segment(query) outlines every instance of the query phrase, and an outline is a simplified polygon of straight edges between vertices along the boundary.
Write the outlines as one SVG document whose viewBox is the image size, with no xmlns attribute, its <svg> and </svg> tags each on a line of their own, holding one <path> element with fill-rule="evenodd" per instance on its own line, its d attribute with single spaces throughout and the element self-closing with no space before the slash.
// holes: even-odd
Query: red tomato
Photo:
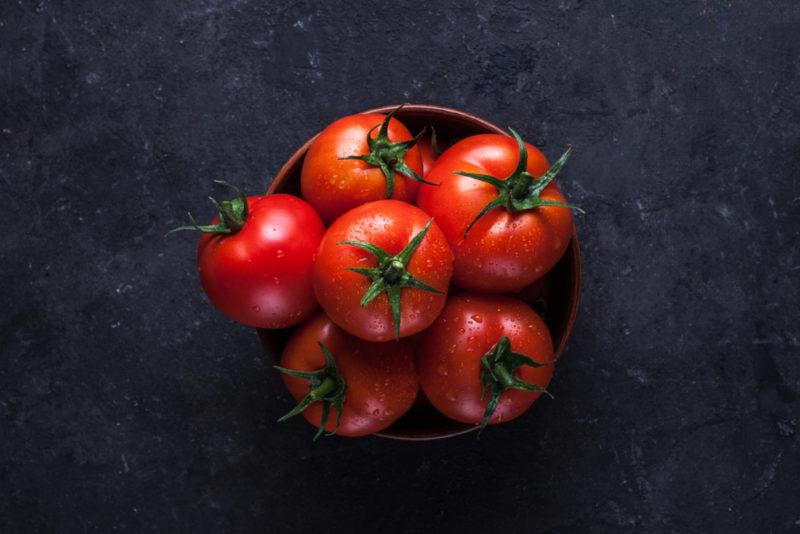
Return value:
<svg viewBox="0 0 800 534">
<path fill-rule="evenodd" d="M 518 291 L 541 277 L 554 266 L 566 250 L 573 228 L 571 209 L 553 180 L 570 151 L 548 170 L 548 162 L 538 150 L 519 139 L 496 134 L 483 134 L 466 138 L 446 150 L 436 162 L 427 179 L 441 186 L 422 185 L 418 196 L 417 205 L 434 217 L 447 237 L 455 256 L 454 283 L 466 290 L 497 293 Z"/>
<path fill-rule="evenodd" d="M 411 342 L 406 339 L 397 342 L 375 343 L 362 340 L 348 334 L 334 325 L 326 315 L 320 312 L 299 327 L 283 351 L 281 362 L 282 377 L 290 393 L 300 404 L 280 420 L 286 419 L 301 412 L 312 425 L 319 427 L 317 438 L 324 431 L 345 436 L 360 436 L 380 431 L 391 425 L 412 406 L 417 396 L 418 386 Z"/>
<path fill-rule="evenodd" d="M 312 270 L 313 256 L 324 232 L 324 227 L 318 215 L 307 203 L 296 197 L 284 194 L 244 197 L 238 189 L 239 198 L 219 203 L 220 215 L 208 226 L 188 226 L 179 228 L 185 230 L 199 230 L 203 232 L 197 251 L 198 270 L 202 285 L 212 304 L 229 317 L 246 325 L 263 328 L 282 328 L 299 323 L 313 312 L 317 307 L 312 284 Z"/>
<path fill-rule="evenodd" d="M 416 141 L 404 125 L 392 117 L 394 111 L 388 115 L 376 114 L 358 114 L 345 117 L 334 122 L 321 132 L 309 148 L 304 160 L 301 175 L 302 195 L 318 212 L 325 223 L 329 224 L 339 216 L 351 209 L 367 202 L 390 198 L 413 203 L 416 197 L 423 168 L 419 150 L 415 145 Z"/>
<path fill-rule="evenodd" d="M 414 334 L 431 325 L 444 305 L 452 272 L 453 257 L 443 233 L 422 210 L 404 202 L 392 200 L 382 200 L 362 205 L 350 211 L 335 221 L 329 228 L 320 244 L 313 271 L 315 291 L 320 304 L 335 323 L 351 334 L 370 341 L 384 341 Z"/>
<path fill-rule="evenodd" d="M 425 394 L 435 408 L 448 417 L 463 422 L 477 424 L 505 422 L 517 417 L 527 410 L 546 388 L 553 374 L 553 348 L 549 331 L 540 317 L 523 302 L 510 297 L 472 294 L 464 293 L 451 298 L 434 324 L 422 334 L 417 350 L 417 361 L 420 384 Z"/>
</svg>

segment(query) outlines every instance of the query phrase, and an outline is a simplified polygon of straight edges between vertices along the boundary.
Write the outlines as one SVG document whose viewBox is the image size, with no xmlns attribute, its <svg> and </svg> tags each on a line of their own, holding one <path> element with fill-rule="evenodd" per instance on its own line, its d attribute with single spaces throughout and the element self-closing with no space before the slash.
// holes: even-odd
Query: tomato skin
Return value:
<svg viewBox="0 0 800 534">
<path fill-rule="evenodd" d="M 365 307 L 360 306 L 360 300 L 371 284 L 370 278 L 346 269 L 350 267 L 376 267 L 376 260 L 371 254 L 354 246 L 336 244 L 346 240 L 371 242 L 392 255 L 399 253 L 415 235 L 419 233 L 430 220 L 428 215 L 415 206 L 395 200 L 381 200 L 357 207 L 336 220 L 329 228 L 321 242 L 314 265 L 313 275 L 315 292 L 320 304 L 335 323 L 348 332 L 363 339 L 373 341 L 386 341 L 394 338 L 394 325 L 387 295 L 383 292 Z M 453 268 L 453 257 L 444 235 L 434 222 L 408 264 L 408 272 L 443 293 L 437 294 L 415 288 L 402 288 L 401 300 L 400 337 L 412 335 L 428 327 L 436 318 L 444 305 Z"/>
<path fill-rule="evenodd" d="M 436 322 L 422 334 L 417 349 L 417 364 L 420 383 L 424 393 L 435 408 L 448 417 L 461 422 L 476 424 L 480 423 L 489 400 L 488 392 L 481 400 L 481 358 L 492 349 L 502 336 L 510 338 L 512 350 L 526 355 L 539 363 L 551 362 L 553 358 L 553 347 L 549 331 L 540 317 L 523 302 L 511 297 L 462 293 L 450 299 Z M 542 393 L 508 389 L 503 392 L 496 410 L 488 422 L 494 424 L 511 420 L 523 414 Z M 519 367 L 514 374 L 521 380 L 547 388 L 553 373 L 553 365 L 535 368 L 528 366 Z"/>
<path fill-rule="evenodd" d="M 536 281 L 554 266 L 565 252 L 573 230 L 572 214 L 570 208 L 543 206 L 510 214 L 505 208 L 495 208 L 479 219 L 464 239 L 464 231 L 486 205 L 497 198 L 497 190 L 493 185 L 452 173 L 458 171 L 487 174 L 503 180 L 514 171 L 519 157 L 518 146 L 513 138 L 497 134 L 482 134 L 463 139 L 445 151 L 437 160 L 426 179 L 441 186 L 421 185 L 416 204 L 434 217 L 447 237 L 455 257 L 454 284 L 469 291 L 498 293 L 516 292 Z M 550 167 L 541 151 L 526 143 L 528 154 L 527 171 L 538 178 Z M 553 181 L 540 193 L 543 200 L 567 202 Z"/>
<path fill-rule="evenodd" d="M 203 288 L 214 306 L 230 318 L 249 326 L 274 329 L 287 327 L 299 323 L 318 308 L 312 285 L 312 270 L 313 256 L 324 232 L 324 227 L 318 215 L 308 203 L 291 195 L 275 194 L 267 196 L 252 196 L 247 198 L 249 214 L 242 230 L 230 235 L 202 234 L 197 251 L 198 270 Z"/>
<path fill-rule="evenodd" d="M 375 343 L 362 340 L 348 334 L 339 328 L 323 313 L 319 312 L 299 327 L 284 350 L 281 359 L 281 366 L 302 371 L 314 371 L 325 366 L 325 359 L 317 342 L 323 343 L 330 351 L 347 386 L 338 435 L 355 437 L 370 434 L 385 429 L 405 413 L 414 403 L 417 396 L 418 388 L 412 345 L 407 339 L 385 343 Z M 309 380 L 282 374 L 283 380 L 294 400 L 299 401 L 310 392 Z M 306 408 L 302 415 L 317 428 L 321 422 L 322 406 L 319 401 Z M 337 409 L 332 407 L 325 429 L 329 433 L 335 428 Z"/>
<path fill-rule="evenodd" d="M 334 122 L 322 131 L 309 148 L 304 160 L 301 175 L 302 196 L 317 210 L 325 224 L 330 224 L 338 217 L 349 210 L 364 203 L 388 198 L 386 179 L 380 168 L 359 160 L 340 159 L 349 156 L 370 154 L 366 136 L 370 130 L 373 140 L 377 135 L 379 126 L 385 118 L 384 114 L 372 113 L 347 116 Z M 395 188 L 391 198 L 411 203 L 415 201 L 419 186 L 419 182 L 395 171 Z M 391 118 L 388 127 L 388 138 L 394 142 L 414 139 L 408 129 L 397 119 Z M 422 162 L 418 148 L 414 146 L 405 155 L 403 160 L 417 174 L 422 175 Z"/>
</svg>

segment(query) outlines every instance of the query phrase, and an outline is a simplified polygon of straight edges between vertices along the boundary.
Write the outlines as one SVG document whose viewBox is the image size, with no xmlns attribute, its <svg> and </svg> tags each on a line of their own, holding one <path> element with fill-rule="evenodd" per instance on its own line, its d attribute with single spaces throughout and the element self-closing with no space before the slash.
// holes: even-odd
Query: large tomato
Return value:
<svg viewBox="0 0 800 534">
<path fill-rule="evenodd" d="M 412 346 L 408 339 L 385 343 L 373 343 L 351 336 L 333 324 L 325 314 L 320 312 L 299 327 L 283 351 L 280 370 L 288 390 L 299 404 L 280 420 L 284 420 L 301 412 L 310 423 L 319 428 L 317 438 L 325 431 L 345 436 L 361 436 L 385 429 L 406 412 L 414 403 L 418 390 Z"/>
<path fill-rule="evenodd" d="M 197 249 L 197 266 L 202 285 L 212 304 L 229 317 L 246 325 L 263 328 L 282 328 L 297 324 L 310 315 L 317 307 L 312 284 L 312 269 L 313 257 L 324 232 L 324 226 L 313 208 L 299 198 L 283 194 L 245 197 L 237 188 L 238 198 L 218 203 L 219 215 L 207 226 L 200 226 L 195 223 L 175 230 L 197 230 L 203 233 Z"/>
<path fill-rule="evenodd" d="M 416 140 L 402 123 L 392 117 L 396 110 L 387 115 L 374 113 L 353 115 L 342 118 L 329 125 L 313 142 L 305 156 L 301 174 L 301 188 L 303 197 L 317 210 L 325 223 L 329 224 L 344 212 L 367 202 L 390 198 L 413 203 L 416 197 L 423 170 L 419 149 L 415 146 Z"/>
<path fill-rule="evenodd" d="M 465 290 L 497 293 L 518 291 L 538 279 L 554 266 L 566 250 L 573 228 L 571 208 L 553 180 L 569 154 L 569 150 L 551 168 L 543 155 L 534 147 L 524 143 L 512 129 L 514 138 L 497 134 L 482 134 L 463 139 L 445 151 L 437 160 L 426 179 L 441 185 L 437 186 L 422 185 L 416 204 L 435 218 L 451 245 L 455 258 L 454 283 Z"/>
<path fill-rule="evenodd" d="M 372 341 L 383 341 L 415 334 L 431 324 L 444 305 L 452 272 L 453 257 L 444 235 L 428 215 L 415 206 L 395 200 L 383 200 L 362 205 L 346 213 L 331 225 L 320 243 L 313 270 L 314 288 L 320 304 L 335 323 L 353 335 Z"/>
<path fill-rule="evenodd" d="M 450 299 L 436 322 L 422 334 L 417 349 L 417 361 L 420 384 L 426 396 L 436 409 L 450 418 L 466 423 L 481 424 L 505 422 L 523 414 L 545 390 L 553 374 L 553 348 L 549 331 L 540 317 L 523 302 L 511 297 L 463 293 Z"/>
</svg>

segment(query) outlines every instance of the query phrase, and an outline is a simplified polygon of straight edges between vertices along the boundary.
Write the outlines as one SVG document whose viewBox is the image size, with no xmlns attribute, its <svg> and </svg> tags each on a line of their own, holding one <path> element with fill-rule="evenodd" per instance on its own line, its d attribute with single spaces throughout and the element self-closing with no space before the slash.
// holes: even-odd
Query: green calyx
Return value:
<svg viewBox="0 0 800 534">
<path fill-rule="evenodd" d="M 517 166 L 513 173 L 503 180 L 489 175 L 458 171 L 453 173 L 489 183 L 498 190 L 498 197 L 486 205 L 472 221 L 468 226 L 464 233 L 465 238 L 472 227 L 481 217 L 494 208 L 501 207 L 512 213 L 532 209 L 543 206 L 556 206 L 575 210 L 584 213 L 580 208 L 567 203 L 543 199 L 540 196 L 542 192 L 556 177 L 571 153 L 573 147 L 569 146 L 562 156 L 555 162 L 541 178 L 537 178 L 527 172 L 527 150 L 523 141 L 516 131 L 508 129 L 517 142 L 519 149 L 519 158 Z"/>
<path fill-rule="evenodd" d="M 315 441 L 324 434 L 330 413 L 331 406 L 337 409 L 337 416 L 335 428 L 324 435 L 335 435 L 341 423 L 343 406 L 346 389 L 346 382 L 340 373 L 330 352 L 325 345 L 319 342 L 319 346 L 325 356 L 326 362 L 323 368 L 315 371 L 301 371 L 275 366 L 277 370 L 290 376 L 309 380 L 311 388 L 309 392 L 293 409 L 277 420 L 282 422 L 301 413 L 309 406 L 315 402 L 322 402 L 322 414 L 320 424 L 314 437 Z"/>
<path fill-rule="evenodd" d="M 435 128 L 431 125 L 431 146 L 436 157 L 440 157 L 442 153 L 438 145 L 436 133 Z"/>
<path fill-rule="evenodd" d="M 387 252 L 372 243 L 357 241 L 343 241 L 336 244 L 343 245 L 353 245 L 370 253 L 377 259 L 377 267 L 371 268 L 361 268 L 353 267 L 347 269 L 365 276 L 371 280 L 371 284 L 363 296 L 360 303 L 362 307 L 366 306 L 379 295 L 384 292 L 387 294 L 393 318 L 395 338 L 399 340 L 400 322 L 400 304 L 402 288 L 407 287 L 415 288 L 434 293 L 443 293 L 411 275 L 406 268 L 413 254 L 419 246 L 433 223 L 432 218 L 421 231 L 413 237 L 400 253 L 391 257 Z"/>
<path fill-rule="evenodd" d="M 526 365 L 539 368 L 553 363 L 539 363 L 524 354 L 512 352 L 509 338 L 503 335 L 491 351 L 481 358 L 481 370 L 482 398 L 485 398 L 488 389 L 490 396 L 480 426 L 481 430 L 486 426 L 497 407 L 502 393 L 508 389 L 515 389 L 527 391 L 544 393 L 553 398 L 552 394 L 543 387 L 526 382 L 516 377 L 514 373 L 519 367 Z"/>
<path fill-rule="evenodd" d="M 234 234 L 243 228 L 248 216 L 248 209 L 247 198 L 239 188 L 221 180 L 214 180 L 214 183 L 223 185 L 233 190 L 237 196 L 233 199 L 220 202 L 209 196 L 209 198 L 218 210 L 219 222 L 213 225 L 198 225 L 191 213 L 187 213 L 191 224 L 175 228 L 167 233 L 169 234 L 180 231 L 198 231 L 202 233 L 223 234 Z"/>
<path fill-rule="evenodd" d="M 407 177 L 429 185 L 439 185 L 425 180 L 411 169 L 403 160 L 406 154 L 426 132 L 424 128 L 413 140 L 393 142 L 388 139 L 388 125 L 395 113 L 401 109 L 403 104 L 387 114 L 381 125 L 377 135 L 374 140 L 370 133 L 379 126 L 373 127 L 367 134 L 367 142 L 370 153 L 366 155 L 354 155 L 341 158 L 347 160 L 361 160 L 373 166 L 380 168 L 386 179 L 386 198 L 391 198 L 394 192 L 395 184 L 395 172 L 399 172 Z"/>
</svg>

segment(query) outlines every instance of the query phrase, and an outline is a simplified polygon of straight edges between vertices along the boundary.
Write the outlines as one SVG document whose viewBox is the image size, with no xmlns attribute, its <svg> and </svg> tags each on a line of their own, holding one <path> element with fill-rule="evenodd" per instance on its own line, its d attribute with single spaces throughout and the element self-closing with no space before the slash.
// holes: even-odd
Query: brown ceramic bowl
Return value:
<svg viewBox="0 0 800 534">
<path fill-rule="evenodd" d="M 529 303 L 542 315 L 550 330 L 554 344 L 556 357 L 560 357 L 574 324 L 579 305 L 581 272 L 579 246 L 577 234 L 573 228 L 573 235 L 567 251 L 555 267 L 541 280 L 516 295 Z M 396 115 L 414 134 L 426 126 L 434 126 L 441 147 L 445 147 L 462 138 L 479 133 L 495 133 L 507 135 L 501 128 L 485 120 L 461 111 L 433 105 L 405 105 Z M 412 409 L 390 427 L 377 434 L 382 437 L 404 440 L 430 440 L 452 437 L 475 430 L 477 426 L 456 422 L 439 413 L 422 397 Z M 291 156 L 281 169 L 269 187 L 267 194 L 280 193 L 300 194 L 300 174 L 304 156 L 316 136 L 310 139 Z M 278 330 L 258 330 L 259 336 L 269 358 L 275 363 L 279 362 L 280 355 L 294 328 Z M 383 106 L 363 113 L 387 113 L 397 106 Z"/>
</svg>

